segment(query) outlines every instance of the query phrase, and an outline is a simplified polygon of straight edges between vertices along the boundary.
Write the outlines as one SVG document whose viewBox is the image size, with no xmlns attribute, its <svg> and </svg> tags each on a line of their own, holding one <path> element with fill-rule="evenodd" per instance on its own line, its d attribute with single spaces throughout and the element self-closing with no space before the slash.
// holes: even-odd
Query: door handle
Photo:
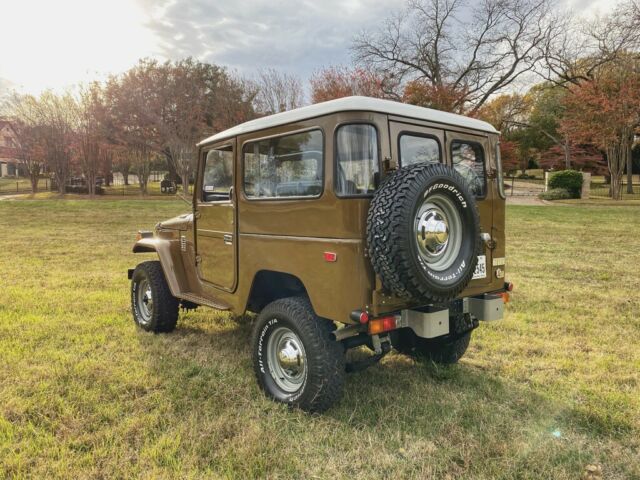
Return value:
<svg viewBox="0 0 640 480">
<path fill-rule="evenodd" d="M 223 238 L 225 245 L 232 245 L 233 243 L 233 236 L 230 234 L 225 234 L 224 233 Z"/>
</svg>

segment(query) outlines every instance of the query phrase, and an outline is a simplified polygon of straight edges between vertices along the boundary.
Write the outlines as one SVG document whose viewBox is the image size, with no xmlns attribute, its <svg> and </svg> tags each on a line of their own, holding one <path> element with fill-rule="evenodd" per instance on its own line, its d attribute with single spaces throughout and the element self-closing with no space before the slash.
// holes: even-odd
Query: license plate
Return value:
<svg viewBox="0 0 640 480">
<path fill-rule="evenodd" d="M 486 273 L 486 256 L 484 255 L 479 255 L 477 264 L 474 273 L 472 277 L 473 280 L 478 279 L 486 278 L 487 274 Z"/>
</svg>

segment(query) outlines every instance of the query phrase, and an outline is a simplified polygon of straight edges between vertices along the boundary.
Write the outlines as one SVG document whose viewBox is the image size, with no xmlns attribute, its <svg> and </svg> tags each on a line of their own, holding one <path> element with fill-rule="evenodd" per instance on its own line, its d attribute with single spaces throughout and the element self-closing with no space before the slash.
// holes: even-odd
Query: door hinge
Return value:
<svg viewBox="0 0 640 480">
<path fill-rule="evenodd" d="M 224 243 L 227 245 L 232 245 L 233 241 L 233 236 L 230 234 L 224 234 L 223 237 Z"/>
<path fill-rule="evenodd" d="M 200 255 L 196 255 L 195 260 L 195 262 L 196 266 L 200 265 L 200 264 L 202 260 L 201 256 Z"/>
</svg>

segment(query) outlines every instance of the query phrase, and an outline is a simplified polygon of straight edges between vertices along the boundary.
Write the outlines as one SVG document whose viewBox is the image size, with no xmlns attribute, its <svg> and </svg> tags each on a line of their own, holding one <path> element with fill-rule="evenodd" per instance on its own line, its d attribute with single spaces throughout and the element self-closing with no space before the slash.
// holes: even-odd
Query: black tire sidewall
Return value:
<svg viewBox="0 0 640 480">
<path fill-rule="evenodd" d="M 310 372 L 312 368 L 307 350 L 307 344 L 304 337 L 293 322 L 280 313 L 271 313 L 260 323 L 254 343 L 253 353 L 259 379 L 260 385 L 267 394 L 274 399 L 281 402 L 291 404 L 300 402 L 305 394 Z M 269 366 L 269 362 L 267 350 L 268 343 L 273 332 L 280 327 L 284 327 L 288 328 L 296 334 L 300 339 L 305 349 L 305 356 L 306 368 L 304 380 L 298 390 L 290 393 L 283 390 L 279 387 L 273 378 Z"/>
<path fill-rule="evenodd" d="M 421 194 L 412 199 L 411 214 L 410 221 L 406 222 L 408 230 L 407 234 L 411 240 L 411 246 L 409 250 L 416 272 L 421 276 L 421 282 L 427 285 L 430 290 L 443 291 L 454 289 L 462 282 L 467 282 L 471 272 L 475 269 L 477 262 L 477 238 L 479 234 L 477 227 L 477 221 L 474 210 L 475 199 L 469 195 L 468 189 L 463 188 L 449 177 L 443 176 L 435 176 L 428 179 L 421 190 Z M 437 272 L 429 269 L 420 257 L 413 230 L 414 226 L 413 220 L 417 215 L 418 210 L 428 198 L 437 194 L 447 197 L 452 202 L 459 214 L 463 231 L 461 232 L 462 240 L 459 252 L 451 266 L 445 270 Z"/>
<path fill-rule="evenodd" d="M 138 303 L 137 289 L 138 289 L 141 281 L 145 279 L 149 282 L 152 293 L 156 299 L 158 294 L 157 289 L 146 270 L 139 265 L 133 272 L 131 284 L 131 301 L 134 319 L 136 324 L 145 331 L 153 331 L 157 320 L 156 308 L 154 308 L 150 321 L 144 324 L 141 320 Z"/>
</svg>

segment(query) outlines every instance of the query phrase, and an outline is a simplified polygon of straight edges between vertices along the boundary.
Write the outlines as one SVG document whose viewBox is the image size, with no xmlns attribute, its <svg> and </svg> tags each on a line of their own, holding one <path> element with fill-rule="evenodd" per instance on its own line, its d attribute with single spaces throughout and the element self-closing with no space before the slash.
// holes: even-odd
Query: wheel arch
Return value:
<svg viewBox="0 0 640 480">
<path fill-rule="evenodd" d="M 276 300 L 289 297 L 302 296 L 307 297 L 311 303 L 307 290 L 301 279 L 294 275 L 289 273 L 271 270 L 260 270 L 254 275 L 246 304 L 246 310 L 254 312 L 259 312 L 268 304 Z"/>
</svg>

